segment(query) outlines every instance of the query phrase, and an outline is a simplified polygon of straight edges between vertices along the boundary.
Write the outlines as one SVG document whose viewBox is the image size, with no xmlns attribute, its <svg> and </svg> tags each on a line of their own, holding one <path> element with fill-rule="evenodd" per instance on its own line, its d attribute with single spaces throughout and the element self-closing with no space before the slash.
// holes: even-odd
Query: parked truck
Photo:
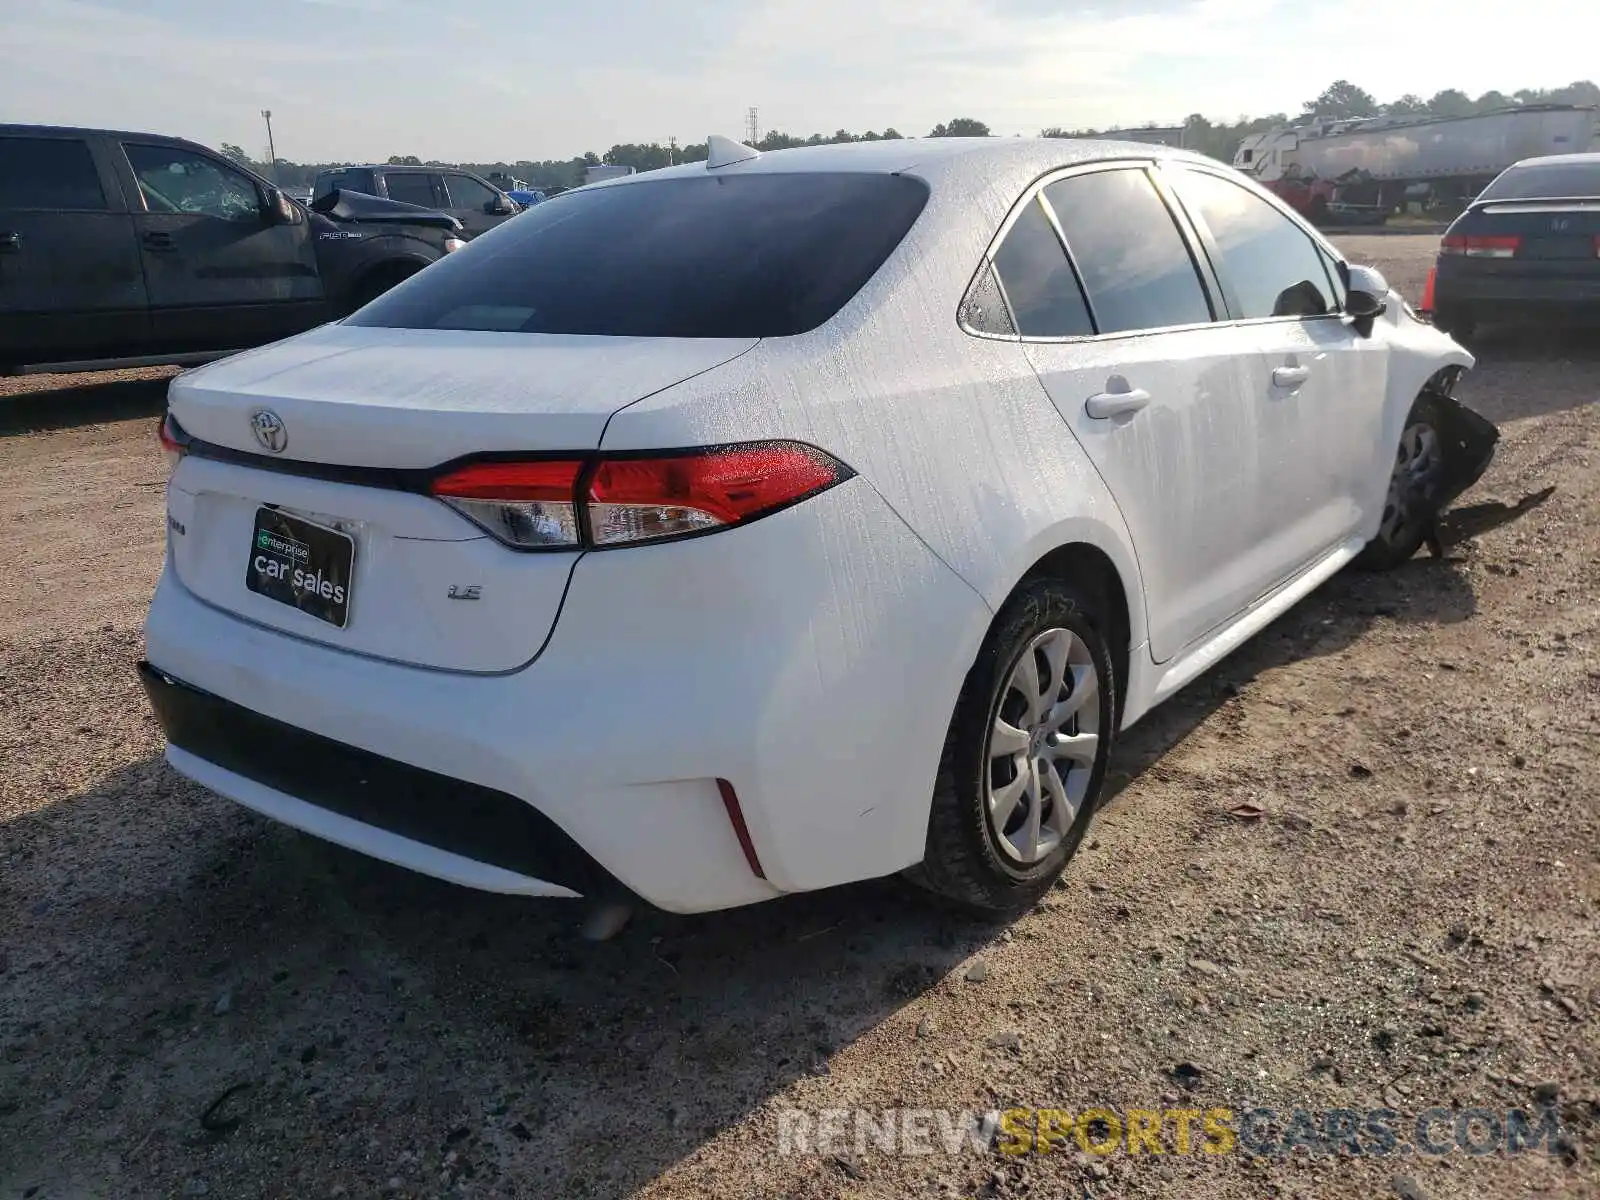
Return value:
<svg viewBox="0 0 1600 1200">
<path fill-rule="evenodd" d="M 1586 151 L 1597 143 L 1597 110 L 1592 106 L 1528 105 L 1457 118 L 1380 117 L 1344 120 L 1310 120 L 1242 140 L 1232 163 L 1314 221 L 1330 224 L 1380 224 L 1407 202 L 1429 211 L 1458 212 L 1504 169 L 1526 158 Z"/>
</svg>

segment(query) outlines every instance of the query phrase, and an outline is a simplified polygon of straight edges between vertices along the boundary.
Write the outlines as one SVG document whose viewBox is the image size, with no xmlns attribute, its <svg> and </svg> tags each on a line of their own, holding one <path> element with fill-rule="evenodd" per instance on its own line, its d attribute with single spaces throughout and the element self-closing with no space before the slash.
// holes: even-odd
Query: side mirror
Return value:
<svg viewBox="0 0 1600 1200">
<path fill-rule="evenodd" d="M 291 225 L 298 224 L 302 218 L 296 205 L 278 188 L 268 188 L 265 202 L 263 206 L 263 215 L 265 223 L 269 225 Z"/>
<path fill-rule="evenodd" d="M 1371 267 L 1341 264 L 1341 271 L 1346 288 L 1346 314 L 1357 320 L 1371 320 L 1383 314 L 1388 309 L 1389 285 L 1381 272 Z"/>
<path fill-rule="evenodd" d="M 498 195 L 493 199 L 485 204 L 485 210 L 490 215 L 510 215 L 518 211 L 515 202 L 503 195 Z"/>
</svg>

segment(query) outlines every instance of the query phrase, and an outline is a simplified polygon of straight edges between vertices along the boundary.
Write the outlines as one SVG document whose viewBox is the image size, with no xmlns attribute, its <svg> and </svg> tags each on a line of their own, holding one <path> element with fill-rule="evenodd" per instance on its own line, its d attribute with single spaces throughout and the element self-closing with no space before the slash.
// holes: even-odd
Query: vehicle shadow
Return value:
<svg viewBox="0 0 1600 1200">
<path fill-rule="evenodd" d="M 7 1050 L 13 1083 L 0 1083 L 0 1160 L 92 1190 L 72 1152 L 87 1143 L 120 1155 L 129 1192 L 175 1192 L 202 1168 L 214 1195 L 242 1194 L 259 1162 L 277 1160 L 279 1195 L 378 1195 L 394 1176 L 423 1194 L 444 1193 L 443 1179 L 503 1180 L 519 1194 L 625 1195 L 664 1173 L 871 1031 L 900 1021 L 907 1042 L 918 1034 L 904 1007 L 929 991 L 970 987 L 958 965 L 1006 933 L 1006 924 L 942 911 L 887 880 L 696 918 L 641 911 L 617 939 L 596 945 L 575 938 L 582 906 L 481 894 L 445 885 L 296 834 L 203 792 L 151 755 L 111 773 L 88 791 L 0 826 L 0 908 L 19 917 L 0 926 L 0 970 L 16 1034 Z M 1110 795 L 1122 804 L 1128 788 L 1257 674 L 1306 657 L 1339 653 L 1378 621 L 1449 623 L 1471 618 L 1477 606 L 1456 546 L 1444 560 L 1422 558 L 1391 574 L 1341 574 L 1130 732 L 1113 759 Z M 206 1119 L 207 1109 L 235 1085 L 246 1085 Z M 1070 871 L 1063 888 L 1086 886 Z"/>
<path fill-rule="evenodd" d="M 59 430 L 158 415 L 163 411 L 173 370 L 154 378 L 131 379 L 91 375 L 45 376 L 10 381 L 13 387 L 20 382 L 27 390 L 0 391 L 0 437 Z"/>
</svg>

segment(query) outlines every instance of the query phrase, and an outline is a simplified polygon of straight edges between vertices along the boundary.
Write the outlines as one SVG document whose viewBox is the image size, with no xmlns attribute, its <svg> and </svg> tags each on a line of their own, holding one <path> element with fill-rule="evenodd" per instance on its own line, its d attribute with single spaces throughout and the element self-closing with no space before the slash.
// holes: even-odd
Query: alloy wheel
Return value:
<svg viewBox="0 0 1600 1200">
<path fill-rule="evenodd" d="M 1088 791 L 1100 745 L 1100 680 L 1088 644 L 1065 628 L 1051 628 L 1034 637 L 1018 658 L 1001 693 L 986 748 L 988 821 L 997 847 L 1016 864 L 1029 866 L 1049 856 L 1067 836 L 1076 821 Z"/>
</svg>

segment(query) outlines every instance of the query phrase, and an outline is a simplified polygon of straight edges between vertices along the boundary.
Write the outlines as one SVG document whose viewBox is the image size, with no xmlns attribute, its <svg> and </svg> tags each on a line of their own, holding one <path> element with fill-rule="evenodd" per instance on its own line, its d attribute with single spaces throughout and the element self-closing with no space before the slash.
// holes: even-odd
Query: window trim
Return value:
<svg viewBox="0 0 1600 1200">
<path fill-rule="evenodd" d="M 108 181 L 91 136 L 57 136 L 17 132 L 1 134 L 6 140 L 27 141 L 71 142 L 82 146 L 86 151 L 102 196 L 103 204 L 99 207 L 84 208 L 55 205 L 41 206 L 15 205 L 7 206 L 7 212 L 58 213 L 126 215 L 119 183 L 115 196 L 107 185 Z"/>
<path fill-rule="evenodd" d="M 1255 317 L 1239 316 L 1240 303 L 1231 283 L 1220 269 L 1220 248 L 1209 226 L 1198 211 L 1190 212 L 1179 187 L 1170 179 L 1163 180 L 1172 191 L 1174 202 L 1182 205 L 1205 250 L 1228 310 L 1227 325 L 1238 327 L 1318 321 L 1344 321 L 1348 319 L 1339 295 L 1341 288 L 1329 272 L 1329 265 L 1343 266 L 1347 261 L 1325 238 L 1279 197 L 1263 188 L 1249 186 L 1249 180 L 1205 164 L 1176 160 L 1160 164 L 1162 173 L 1168 175 L 1180 170 L 1211 176 L 1255 196 L 1287 219 L 1309 241 L 1323 271 L 1335 307 L 1332 312 L 1310 316 L 1298 315 Z"/>
<path fill-rule="evenodd" d="M 219 156 L 194 147 L 128 139 L 119 139 L 117 145 L 122 157 L 126 163 L 133 183 L 134 194 L 137 198 L 137 207 L 129 206 L 134 215 L 163 216 L 201 216 L 234 224 L 245 224 L 241 219 L 218 217 L 209 213 L 160 213 L 150 209 L 139 177 L 138 170 L 127 150 L 134 147 L 169 153 L 184 154 L 207 161 L 220 170 L 239 176 L 249 184 L 256 194 L 258 209 L 265 209 L 266 196 L 261 183 L 254 175 Z"/>
<path fill-rule="evenodd" d="M 1174 209 L 1175 199 L 1164 179 L 1152 169 L 1164 161 L 1151 155 L 1100 160 L 1050 169 L 1029 184 L 1009 209 L 957 301 L 956 324 L 967 336 L 1026 344 L 1090 344 L 1110 342 L 1152 335 L 1213 328 L 1228 321 L 1227 309 L 1219 307 L 1218 282 L 1196 239 L 1197 233 L 1182 208 Z M 1052 205 L 1043 196 L 1044 189 L 1062 180 L 1116 170 L 1135 170 L 1143 172 L 1165 208 L 1189 258 L 1212 318 L 1203 322 L 1102 333 L 1087 289 L 1083 287 L 1082 275 Z M 987 264 L 992 270 L 1015 327 L 1019 327 L 1002 277 L 994 263 L 995 254 L 1030 201 L 1039 200 L 1067 258 L 1097 332 L 1090 335 L 1049 336 L 1001 335 L 971 329 L 961 321 L 961 308 L 982 267 Z"/>
</svg>

